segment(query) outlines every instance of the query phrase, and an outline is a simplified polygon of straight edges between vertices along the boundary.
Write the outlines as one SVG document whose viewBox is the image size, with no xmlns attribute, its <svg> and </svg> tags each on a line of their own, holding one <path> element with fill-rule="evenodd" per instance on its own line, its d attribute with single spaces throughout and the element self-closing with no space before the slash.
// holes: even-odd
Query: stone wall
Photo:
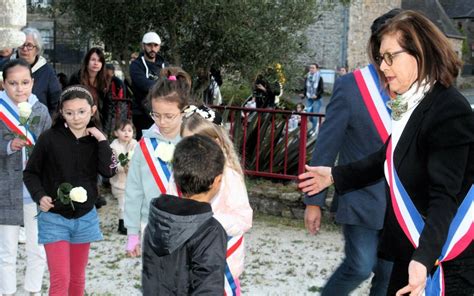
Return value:
<svg viewBox="0 0 474 296">
<path fill-rule="evenodd" d="M 366 49 L 370 34 L 370 27 L 372 23 L 376 18 L 390 10 L 401 6 L 401 0 L 355 0 L 351 2 L 349 16 L 348 48 L 347 57 L 347 63 L 350 70 L 363 66 L 364 66 L 369 62 Z"/>
<path fill-rule="evenodd" d="M 308 40 L 307 49 L 305 53 L 298 58 L 302 65 L 307 65 L 312 62 L 316 62 L 322 67 L 328 69 L 336 69 L 336 67 L 345 65 L 345 52 L 343 51 L 344 45 L 347 39 L 344 27 L 344 19 L 349 9 L 338 2 L 333 5 L 319 5 L 320 12 L 316 18 L 315 23 L 309 26 L 305 32 Z"/>
<path fill-rule="evenodd" d="M 323 68 L 330 69 L 335 69 L 341 66 L 347 66 L 351 69 L 366 65 L 368 61 L 366 50 L 367 43 L 370 35 L 370 26 L 374 19 L 388 11 L 401 6 L 401 0 L 352 0 L 349 5 L 345 6 L 338 2 L 330 5 L 326 4 L 321 4 L 319 8 L 321 11 L 316 18 L 314 24 L 310 25 L 305 32 L 308 39 L 307 51 L 298 58 L 301 63 L 306 65 L 313 61 L 319 63 Z"/>
</svg>

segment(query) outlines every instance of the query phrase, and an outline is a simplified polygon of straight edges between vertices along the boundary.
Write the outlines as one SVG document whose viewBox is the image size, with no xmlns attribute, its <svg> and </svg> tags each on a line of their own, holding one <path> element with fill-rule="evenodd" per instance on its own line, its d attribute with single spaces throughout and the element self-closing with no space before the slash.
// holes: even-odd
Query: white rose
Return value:
<svg viewBox="0 0 474 296">
<path fill-rule="evenodd" d="M 19 114 L 20 117 L 25 118 L 29 118 L 30 114 L 32 113 L 32 109 L 31 105 L 27 102 L 22 102 L 18 104 Z"/>
<path fill-rule="evenodd" d="M 84 203 L 87 199 L 87 191 L 82 187 L 75 187 L 70 191 L 69 195 L 72 201 L 74 201 L 80 203 Z"/>
<path fill-rule="evenodd" d="M 134 150 L 132 150 L 128 152 L 128 156 L 127 157 L 129 161 L 132 159 L 134 152 Z"/>
<path fill-rule="evenodd" d="M 164 161 L 167 162 L 171 161 L 175 149 L 175 145 L 174 144 L 166 143 L 159 143 L 154 155 Z"/>
</svg>

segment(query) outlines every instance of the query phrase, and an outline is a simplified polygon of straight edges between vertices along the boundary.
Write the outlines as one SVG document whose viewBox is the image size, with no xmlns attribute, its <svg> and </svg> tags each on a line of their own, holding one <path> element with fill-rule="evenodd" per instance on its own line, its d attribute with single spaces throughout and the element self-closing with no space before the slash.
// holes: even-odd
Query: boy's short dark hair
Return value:
<svg viewBox="0 0 474 296">
<path fill-rule="evenodd" d="M 191 196 L 209 191 L 212 184 L 217 176 L 223 173 L 225 161 L 225 157 L 221 148 L 216 141 L 204 136 L 196 134 L 192 136 L 183 138 L 177 145 L 174 153 L 172 162 L 174 178 L 177 186 L 184 196 Z"/>
</svg>

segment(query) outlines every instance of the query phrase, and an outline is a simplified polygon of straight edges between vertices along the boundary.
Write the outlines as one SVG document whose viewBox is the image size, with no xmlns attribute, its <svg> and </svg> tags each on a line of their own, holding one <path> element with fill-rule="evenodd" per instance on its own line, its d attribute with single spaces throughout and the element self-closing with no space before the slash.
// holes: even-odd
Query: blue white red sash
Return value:
<svg viewBox="0 0 474 296">
<path fill-rule="evenodd" d="M 225 280 L 224 295 L 240 296 L 240 284 L 237 277 L 233 276 L 231 272 L 228 264 L 226 262 L 225 274 Z M 243 235 L 239 235 L 241 236 L 228 237 L 227 246 L 226 261 L 231 257 L 236 250 L 243 247 Z"/>
<path fill-rule="evenodd" d="M 154 138 L 147 138 L 143 137 L 139 142 L 142 151 L 146 161 L 155 180 L 160 192 L 166 195 L 168 186 L 170 185 L 169 182 L 171 175 L 170 171 L 166 163 L 154 155 L 154 152 L 160 143 Z"/>
<path fill-rule="evenodd" d="M 16 134 L 25 136 L 28 145 L 34 145 L 36 142 L 36 137 L 28 128 L 28 126 L 24 126 L 20 125 L 20 118 L 18 113 L 12 103 L 0 97 L 0 120 L 3 121 L 10 131 Z"/>
<path fill-rule="evenodd" d="M 386 102 L 390 100 L 389 97 L 380 85 L 379 78 L 373 65 L 368 65 L 368 66 L 354 71 L 354 76 L 360 92 L 371 118 L 383 143 L 385 143 L 391 133 L 391 122 L 390 111 L 386 106 Z"/>
<path fill-rule="evenodd" d="M 443 247 L 442 252 L 437 261 L 438 268 L 432 278 L 428 278 L 427 285 L 425 289 L 425 295 L 444 295 L 444 287 L 442 262 L 448 261 L 455 258 L 467 248 L 474 238 L 474 186 L 472 186 L 457 211 L 450 225 L 447 239 Z M 387 177 L 389 183 L 391 200 L 395 215 L 400 226 L 415 248 L 418 247 L 420 235 L 424 227 L 424 221 L 404 188 L 393 166 L 393 151 L 392 142 L 390 138 L 386 154 L 388 176 Z"/>
</svg>

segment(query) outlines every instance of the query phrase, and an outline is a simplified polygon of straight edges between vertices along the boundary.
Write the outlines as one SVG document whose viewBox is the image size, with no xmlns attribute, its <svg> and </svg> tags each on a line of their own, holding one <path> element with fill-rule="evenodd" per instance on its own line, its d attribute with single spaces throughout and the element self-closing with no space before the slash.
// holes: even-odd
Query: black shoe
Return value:
<svg viewBox="0 0 474 296">
<path fill-rule="evenodd" d="M 105 197 L 104 197 L 100 195 L 99 196 L 95 203 L 96 208 L 99 209 L 103 206 L 107 205 L 107 201 L 106 201 Z"/>
<path fill-rule="evenodd" d="M 124 225 L 124 221 L 123 219 L 119 219 L 119 221 L 118 230 L 119 234 L 123 235 L 127 235 L 127 230 Z"/>
</svg>

